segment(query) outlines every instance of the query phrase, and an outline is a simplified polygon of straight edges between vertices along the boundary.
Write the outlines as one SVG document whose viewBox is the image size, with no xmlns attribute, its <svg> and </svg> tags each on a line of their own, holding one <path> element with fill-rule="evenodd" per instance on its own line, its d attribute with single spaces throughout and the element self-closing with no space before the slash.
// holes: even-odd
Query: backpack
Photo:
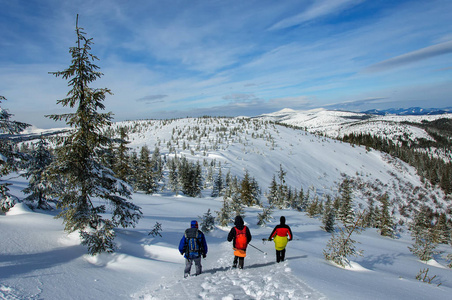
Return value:
<svg viewBox="0 0 452 300">
<path fill-rule="evenodd" d="M 235 241 L 235 248 L 239 249 L 240 250 L 245 250 L 247 247 L 247 242 L 246 230 L 246 226 L 243 226 L 245 227 L 241 230 L 237 229 L 237 227 L 235 227 L 236 234 Z"/>
<path fill-rule="evenodd" d="M 190 228 L 185 231 L 185 237 L 187 242 L 185 252 L 187 256 L 187 258 L 191 258 L 189 259 L 200 257 L 202 253 L 202 251 L 199 240 L 199 233 L 198 229 L 194 228 Z"/>
</svg>

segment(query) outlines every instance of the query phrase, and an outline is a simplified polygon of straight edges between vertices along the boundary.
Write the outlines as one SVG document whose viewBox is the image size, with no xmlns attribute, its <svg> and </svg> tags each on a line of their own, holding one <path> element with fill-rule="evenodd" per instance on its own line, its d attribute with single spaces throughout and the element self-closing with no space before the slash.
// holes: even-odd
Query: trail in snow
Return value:
<svg viewBox="0 0 452 300">
<path fill-rule="evenodd" d="M 229 253 L 218 259 L 209 265 L 216 265 L 216 267 L 210 268 L 206 266 L 201 275 L 182 279 L 182 273 L 170 278 L 164 278 L 157 284 L 153 287 L 132 296 L 137 299 L 151 300 L 164 299 L 219 299 L 223 300 L 248 299 L 327 299 L 324 295 L 308 286 L 308 285 L 292 274 L 289 260 L 279 264 L 275 262 L 267 259 L 261 263 L 245 259 L 245 267 L 243 270 L 231 268 L 232 258 Z"/>
</svg>

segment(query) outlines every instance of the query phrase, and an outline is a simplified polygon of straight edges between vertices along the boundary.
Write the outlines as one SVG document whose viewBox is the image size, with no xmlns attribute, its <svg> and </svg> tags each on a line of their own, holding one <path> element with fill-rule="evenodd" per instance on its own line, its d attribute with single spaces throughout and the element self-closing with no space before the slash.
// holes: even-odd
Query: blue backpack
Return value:
<svg viewBox="0 0 452 300">
<path fill-rule="evenodd" d="M 198 229 L 194 228 L 190 228 L 185 231 L 185 237 L 187 242 L 186 247 L 186 251 L 187 258 L 191 259 L 200 257 L 202 253 L 202 251 L 199 240 L 200 236 Z"/>
</svg>

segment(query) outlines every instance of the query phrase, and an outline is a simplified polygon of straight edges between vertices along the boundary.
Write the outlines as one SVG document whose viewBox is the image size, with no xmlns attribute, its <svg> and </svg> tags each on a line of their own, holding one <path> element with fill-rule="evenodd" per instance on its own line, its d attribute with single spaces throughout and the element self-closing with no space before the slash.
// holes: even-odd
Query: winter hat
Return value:
<svg viewBox="0 0 452 300">
<path fill-rule="evenodd" d="M 239 227 L 244 225 L 244 222 L 241 216 L 237 215 L 239 216 L 236 216 L 234 224 L 237 226 L 239 226 Z"/>
<path fill-rule="evenodd" d="M 198 222 L 196 220 L 192 220 L 191 223 L 191 228 L 198 228 Z"/>
<path fill-rule="evenodd" d="M 286 221 L 285 217 L 283 216 L 281 216 L 280 219 L 280 224 L 284 225 Z"/>
</svg>

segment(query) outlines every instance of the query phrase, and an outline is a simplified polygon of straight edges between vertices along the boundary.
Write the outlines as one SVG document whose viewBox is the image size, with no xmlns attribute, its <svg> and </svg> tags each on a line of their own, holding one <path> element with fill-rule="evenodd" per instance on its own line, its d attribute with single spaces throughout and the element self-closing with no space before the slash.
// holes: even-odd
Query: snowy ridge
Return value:
<svg viewBox="0 0 452 300">
<path fill-rule="evenodd" d="M 452 113 L 437 115 L 386 115 L 384 116 L 342 111 L 337 111 L 322 109 L 316 109 L 304 111 L 297 111 L 284 109 L 284 110 L 269 114 L 264 114 L 256 118 L 278 122 L 302 128 L 314 133 L 336 138 L 352 133 L 368 133 L 389 138 L 394 140 L 405 133 L 414 139 L 424 138 L 431 139 L 425 131 L 413 126 L 401 124 L 405 122 L 420 123 L 424 120 L 431 121 L 443 118 L 452 119 Z"/>
</svg>

